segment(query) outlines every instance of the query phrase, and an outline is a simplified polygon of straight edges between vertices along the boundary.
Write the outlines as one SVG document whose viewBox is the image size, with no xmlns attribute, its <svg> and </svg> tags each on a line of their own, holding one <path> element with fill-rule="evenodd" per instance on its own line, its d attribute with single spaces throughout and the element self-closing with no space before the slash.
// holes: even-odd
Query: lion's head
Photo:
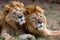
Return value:
<svg viewBox="0 0 60 40">
<path fill-rule="evenodd" d="M 20 24 L 21 25 L 25 23 L 25 18 L 23 13 L 23 9 L 22 9 L 18 7 L 14 7 L 16 8 L 11 8 L 10 12 L 9 13 L 6 17 L 10 16 L 8 17 L 12 19 L 10 20 L 12 20 Z"/>
<path fill-rule="evenodd" d="M 29 20 L 33 23 L 30 24 L 34 25 L 35 28 L 39 30 L 43 30 L 41 29 L 47 25 L 45 25 L 46 23 L 46 19 L 43 13 L 44 11 L 44 10 L 37 6 L 33 6 L 31 5 L 26 8 L 27 11 L 26 11 L 29 18 L 28 22 Z"/>
<path fill-rule="evenodd" d="M 6 31 L 6 32 L 9 31 L 8 34 L 10 31 L 13 32 L 13 34 L 18 31 L 22 30 L 18 28 L 23 28 L 21 27 L 23 24 L 25 24 L 25 17 L 24 17 L 24 14 L 23 14 L 25 9 L 24 9 L 24 4 L 20 2 L 14 1 L 7 4 L 7 5 L 4 6 L 4 8 L 3 8 L 3 15 L 2 16 L 3 25 L 2 25 L 2 33 L 4 33 Z M 11 30 L 9 30 L 9 28 L 11 28 Z M 6 29 L 5 31 L 4 29 Z M 7 27 L 5 28 L 5 27 Z M 4 28 L 4 29 L 3 28 Z M 6 28 L 7 28 L 7 29 Z M 7 30 L 8 29 L 8 30 Z M 14 32 L 15 31 L 15 32 Z"/>
<path fill-rule="evenodd" d="M 27 30 L 33 34 L 37 33 L 37 35 L 40 35 L 42 29 L 43 31 L 45 27 L 46 29 L 46 18 L 43 13 L 44 13 L 44 10 L 42 9 L 38 6 L 35 6 L 31 5 L 26 7 L 26 12 L 25 10 L 26 14 L 25 12 L 26 18 L 26 30 Z"/>
<path fill-rule="evenodd" d="M 8 19 L 12 18 L 10 19 L 20 24 L 21 25 L 25 23 L 25 18 L 23 12 L 24 14 L 24 7 L 23 3 L 18 2 L 14 1 L 15 2 L 12 2 L 5 6 L 6 19 L 6 20 L 10 20 Z"/>
</svg>

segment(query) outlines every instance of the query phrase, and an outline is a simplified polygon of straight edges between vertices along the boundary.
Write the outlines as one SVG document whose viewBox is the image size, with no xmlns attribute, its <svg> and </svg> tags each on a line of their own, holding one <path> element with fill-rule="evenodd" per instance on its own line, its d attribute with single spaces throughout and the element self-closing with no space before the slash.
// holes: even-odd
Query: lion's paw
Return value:
<svg viewBox="0 0 60 40">
<path fill-rule="evenodd" d="M 25 39 L 32 40 L 36 40 L 36 39 L 33 35 L 29 34 L 25 34 L 21 35 L 18 37 L 24 40 Z"/>
<path fill-rule="evenodd" d="M 13 37 L 6 33 L 5 33 L 1 35 L 3 36 L 2 37 L 6 39 L 4 40 L 14 40 L 14 37 Z"/>
</svg>

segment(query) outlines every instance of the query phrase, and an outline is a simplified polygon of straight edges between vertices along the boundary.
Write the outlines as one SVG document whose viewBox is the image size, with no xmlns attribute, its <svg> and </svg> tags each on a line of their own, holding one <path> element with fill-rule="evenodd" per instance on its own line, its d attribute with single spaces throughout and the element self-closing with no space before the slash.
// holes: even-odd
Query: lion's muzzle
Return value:
<svg viewBox="0 0 60 40">
<path fill-rule="evenodd" d="M 19 24 L 21 25 L 25 24 L 25 17 L 23 16 L 19 16 L 18 19 Z"/>
<path fill-rule="evenodd" d="M 37 30 L 43 30 L 43 23 L 44 22 L 40 21 L 39 20 Z"/>
</svg>

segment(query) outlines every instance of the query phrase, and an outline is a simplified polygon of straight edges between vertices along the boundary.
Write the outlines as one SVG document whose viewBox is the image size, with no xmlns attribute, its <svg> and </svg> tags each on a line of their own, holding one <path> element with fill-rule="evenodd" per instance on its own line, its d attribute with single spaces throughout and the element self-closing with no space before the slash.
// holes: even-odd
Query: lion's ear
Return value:
<svg viewBox="0 0 60 40">
<path fill-rule="evenodd" d="M 26 10 L 24 10 L 24 14 L 25 16 L 29 15 L 28 11 Z"/>
<path fill-rule="evenodd" d="M 24 11 L 24 15 L 26 16 L 31 14 L 31 11 L 30 7 L 26 7 Z"/>
<path fill-rule="evenodd" d="M 34 5 L 30 5 L 26 7 L 26 15 L 28 15 L 33 14 L 31 13 L 36 11 L 36 7 Z"/>
<path fill-rule="evenodd" d="M 4 10 L 5 13 L 8 14 L 10 10 L 10 6 L 9 5 L 5 5 Z"/>
</svg>

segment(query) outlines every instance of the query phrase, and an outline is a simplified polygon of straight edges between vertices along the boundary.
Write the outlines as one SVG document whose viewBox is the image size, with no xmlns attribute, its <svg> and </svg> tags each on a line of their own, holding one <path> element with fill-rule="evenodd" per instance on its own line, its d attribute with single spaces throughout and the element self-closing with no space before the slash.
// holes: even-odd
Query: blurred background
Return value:
<svg viewBox="0 0 60 40">
<path fill-rule="evenodd" d="M 11 1 L 18 1 L 23 2 L 25 6 L 33 4 L 31 5 L 37 5 L 41 7 L 41 8 L 45 10 L 45 12 L 44 13 L 47 19 L 47 28 L 53 30 L 60 30 L 60 0 L 0 0 L 0 11 L 3 7 L 3 6 Z M 38 37 L 37 40 L 46 40 L 46 39 L 42 37 Z M 60 39 L 54 39 L 56 40 L 60 40 Z M 2 40 L 1 37 L 0 40 Z"/>
</svg>

